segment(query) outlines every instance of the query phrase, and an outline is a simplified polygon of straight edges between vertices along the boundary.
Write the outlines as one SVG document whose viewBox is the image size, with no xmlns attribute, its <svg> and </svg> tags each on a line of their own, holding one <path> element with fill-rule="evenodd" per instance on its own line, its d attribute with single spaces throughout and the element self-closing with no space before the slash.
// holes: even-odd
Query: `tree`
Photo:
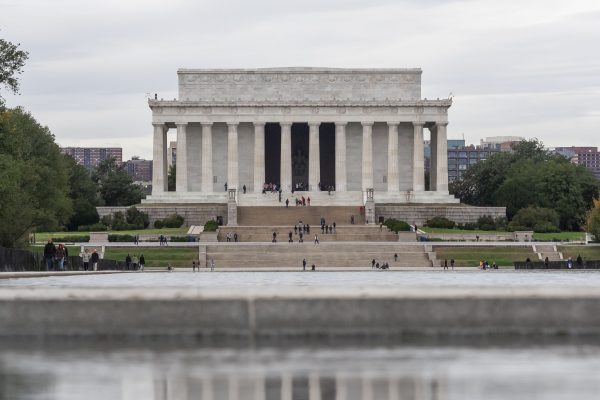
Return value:
<svg viewBox="0 0 600 400">
<path fill-rule="evenodd" d="M 145 197 L 143 190 L 139 185 L 134 185 L 132 179 L 127 173 L 123 165 L 118 165 L 114 158 L 110 157 L 101 162 L 92 174 L 92 180 L 97 186 L 100 197 L 100 203 L 107 206 L 128 206 L 140 203 L 141 199 Z"/>
<path fill-rule="evenodd" d="M 169 168 L 168 175 L 168 191 L 175 191 L 176 189 L 176 166 L 172 164 Z"/>
<path fill-rule="evenodd" d="M 67 222 L 72 213 L 71 202 L 68 196 L 69 189 L 67 164 L 48 128 L 40 125 L 31 115 L 20 108 L 0 110 L 0 222 L 0 245 L 8 247 L 14 246 L 25 240 L 29 231 L 34 228 L 43 229 L 55 229 Z"/>
<path fill-rule="evenodd" d="M 598 199 L 594 199 L 594 207 L 588 214 L 586 224 L 586 228 L 589 233 L 593 236 L 595 241 L 600 241 L 600 198 Z"/>
<path fill-rule="evenodd" d="M 587 210 L 591 207 L 593 198 L 598 195 L 600 185 L 591 172 L 583 167 L 574 165 L 562 156 L 550 153 L 538 140 L 522 141 L 515 145 L 512 152 L 494 154 L 487 160 L 471 166 L 462 177 L 451 183 L 450 191 L 456 195 L 465 203 L 478 206 L 506 206 L 508 218 L 513 218 L 519 210 L 530 206 L 554 209 L 558 213 L 562 229 L 573 230 L 580 229 L 584 222 Z"/>
<path fill-rule="evenodd" d="M 67 224 L 68 230 L 75 230 L 82 225 L 91 225 L 99 222 L 99 217 L 96 208 L 99 202 L 95 183 L 92 181 L 90 173 L 84 166 L 78 165 L 72 157 L 64 155 L 69 171 L 69 177 L 70 187 L 69 196 L 73 203 L 73 214 Z"/>
<path fill-rule="evenodd" d="M 19 44 L 14 44 L 3 39 L 0 39 L 0 85 L 6 88 L 11 92 L 15 94 L 19 92 L 19 82 L 18 75 L 20 75 L 27 59 L 28 59 L 28 55 L 27 51 L 19 50 Z M 0 110 L 4 108 L 4 98 L 0 94 Z"/>
</svg>

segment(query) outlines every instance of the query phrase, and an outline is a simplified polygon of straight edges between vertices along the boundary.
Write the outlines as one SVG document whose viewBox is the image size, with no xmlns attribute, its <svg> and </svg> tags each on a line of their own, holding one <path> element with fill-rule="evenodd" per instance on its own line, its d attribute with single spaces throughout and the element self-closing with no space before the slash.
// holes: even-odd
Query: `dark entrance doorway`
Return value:
<svg viewBox="0 0 600 400">
<path fill-rule="evenodd" d="M 309 128 L 307 123 L 293 123 L 291 129 L 292 168 L 292 188 L 295 190 L 308 190 L 308 176 L 309 162 L 308 158 L 309 150 Z"/>
<path fill-rule="evenodd" d="M 281 129 L 279 123 L 265 123 L 265 183 L 280 184 L 280 160 L 281 152 Z"/>
<path fill-rule="evenodd" d="M 327 190 L 330 186 L 335 187 L 335 123 L 321 123 L 319 130 L 320 160 L 320 179 L 322 190 Z"/>
</svg>

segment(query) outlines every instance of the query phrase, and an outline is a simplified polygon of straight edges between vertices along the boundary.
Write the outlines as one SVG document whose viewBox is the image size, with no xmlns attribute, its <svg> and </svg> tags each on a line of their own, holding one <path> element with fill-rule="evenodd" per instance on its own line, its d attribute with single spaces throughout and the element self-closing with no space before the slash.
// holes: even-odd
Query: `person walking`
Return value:
<svg viewBox="0 0 600 400">
<path fill-rule="evenodd" d="M 351 215 L 350 217 L 350 221 L 351 225 L 354 225 L 355 221 L 354 220 L 354 215 Z"/>
<path fill-rule="evenodd" d="M 91 255 L 90 260 L 92 264 L 93 271 L 97 271 L 98 264 L 99 260 L 99 256 L 96 249 L 94 249 Z"/>
<path fill-rule="evenodd" d="M 56 252 L 56 248 L 53 243 L 51 238 L 49 239 L 47 243 L 44 247 L 44 258 L 46 263 L 46 267 L 48 271 L 50 271 L 54 269 L 54 261 Z"/>
<path fill-rule="evenodd" d="M 137 270 L 139 261 L 136 255 L 135 254 L 132 258 L 132 270 L 135 271 Z"/>
<path fill-rule="evenodd" d="M 306 259 L 304 258 L 302 262 L 303 270 L 304 271 L 306 271 L 306 267 L 307 263 Z"/>
<path fill-rule="evenodd" d="M 333 225 L 333 232 L 335 235 L 336 231 L 336 223 L 334 220 Z"/>
<path fill-rule="evenodd" d="M 192 264 L 193 272 L 196 272 L 196 264 L 195 259 Z"/>
<path fill-rule="evenodd" d="M 285 204 L 286 208 L 289 208 L 289 199 L 286 198 Z"/>
<path fill-rule="evenodd" d="M 126 270 L 129 270 L 130 269 L 130 265 L 132 260 L 129 254 L 128 253 L 125 259 L 126 266 Z"/>
<path fill-rule="evenodd" d="M 140 269 L 138 270 L 143 271 L 144 269 L 145 263 L 145 259 L 143 255 L 144 254 L 141 254 L 139 259 L 139 263 Z"/>
<path fill-rule="evenodd" d="M 292 235 L 293 236 L 291 229 L 288 234 L 288 238 L 289 238 L 288 242 L 291 243 L 293 243 Z"/>
<path fill-rule="evenodd" d="M 83 267 L 84 271 L 88 271 L 89 267 L 90 254 L 89 253 L 87 249 L 83 249 L 85 250 L 80 254 L 80 256 L 82 259 Z"/>
<path fill-rule="evenodd" d="M 237 242 L 238 240 L 238 236 L 237 232 L 234 232 L 233 236 L 234 240 L 234 242 Z"/>
<path fill-rule="evenodd" d="M 544 264 L 545 269 L 549 269 L 549 258 L 547 257 L 545 257 Z"/>
<path fill-rule="evenodd" d="M 453 257 L 450 261 L 451 269 L 454 270 L 455 259 L 454 261 Z"/>
<path fill-rule="evenodd" d="M 315 234 L 314 238 L 314 242 L 315 246 L 317 244 L 319 244 L 319 239 L 317 234 Z"/>
<path fill-rule="evenodd" d="M 303 243 L 303 234 L 301 231 L 299 234 L 299 243 Z"/>
<path fill-rule="evenodd" d="M 272 234 L 272 242 L 275 243 L 277 242 L 276 237 L 277 237 L 277 233 L 274 231 Z"/>
<path fill-rule="evenodd" d="M 307 196 L 307 203 L 309 207 L 311 204 L 311 200 L 309 196 Z"/>
<path fill-rule="evenodd" d="M 447 270 L 448 268 L 448 261 L 446 258 L 444 261 L 444 270 Z"/>
<path fill-rule="evenodd" d="M 394 255 L 394 261 L 397 262 L 398 260 L 398 255 L 396 252 Z"/>
<path fill-rule="evenodd" d="M 56 250 L 56 252 L 55 256 L 58 266 L 58 270 L 63 271 L 64 269 L 64 263 L 66 254 L 65 253 L 65 249 L 63 244 L 61 243 Z"/>
</svg>

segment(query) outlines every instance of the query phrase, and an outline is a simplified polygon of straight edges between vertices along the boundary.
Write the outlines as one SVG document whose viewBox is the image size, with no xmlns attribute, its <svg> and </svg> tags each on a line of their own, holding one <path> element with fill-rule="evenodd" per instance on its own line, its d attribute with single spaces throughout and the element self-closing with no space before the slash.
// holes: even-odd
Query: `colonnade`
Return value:
<svg viewBox="0 0 600 400">
<path fill-rule="evenodd" d="M 431 172 L 430 191 L 448 192 L 447 149 L 447 122 L 413 122 L 414 137 L 413 152 L 413 192 L 425 191 L 424 172 L 423 128 L 428 127 L 431 132 Z M 167 125 L 163 123 L 154 123 L 153 194 L 159 194 L 167 191 Z M 335 122 L 335 185 L 338 192 L 347 190 L 347 171 L 346 122 Z M 399 122 L 387 122 L 388 129 L 387 174 L 387 192 L 399 192 L 399 163 L 398 148 Z M 201 192 L 206 193 L 213 193 L 213 123 L 202 123 L 202 157 Z M 292 190 L 292 157 L 291 122 L 280 122 L 281 131 L 280 182 L 282 190 L 286 192 Z M 175 123 L 177 129 L 176 192 L 188 192 L 187 128 L 188 123 Z M 362 191 L 373 188 L 373 126 L 376 121 L 362 121 Z M 254 192 L 261 192 L 265 178 L 265 122 L 254 122 L 254 163 L 253 180 Z M 227 161 L 227 188 L 239 189 L 238 129 L 239 122 L 228 122 Z M 309 190 L 316 191 L 321 180 L 320 163 L 319 129 L 320 123 L 309 122 L 309 165 L 308 178 Z"/>
</svg>

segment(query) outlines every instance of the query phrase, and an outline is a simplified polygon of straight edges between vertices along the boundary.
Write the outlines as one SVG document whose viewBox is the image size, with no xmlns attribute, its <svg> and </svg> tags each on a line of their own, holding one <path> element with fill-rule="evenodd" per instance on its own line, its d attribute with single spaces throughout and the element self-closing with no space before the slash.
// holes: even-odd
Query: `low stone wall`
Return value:
<svg viewBox="0 0 600 400">
<path fill-rule="evenodd" d="M 163 204 L 158 205 L 150 204 L 135 205 L 137 209 L 149 215 L 151 227 L 156 219 L 163 219 L 174 214 L 178 214 L 184 217 L 184 224 L 188 226 L 193 225 L 204 225 L 208 220 L 213 220 L 218 216 L 222 216 L 224 225 L 227 223 L 227 204 Z M 97 207 L 97 211 L 101 219 L 104 215 L 111 215 L 119 211 L 124 212 L 131 207 Z"/>
<path fill-rule="evenodd" d="M 479 207 L 460 205 L 405 205 L 377 204 L 375 208 L 376 220 L 383 216 L 385 219 L 392 218 L 402 220 L 410 224 L 424 225 L 427 220 L 437 216 L 446 218 L 460 224 L 477 222 L 479 217 L 488 215 L 494 218 L 502 217 L 506 217 L 506 207 Z"/>
<path fill-rule="evenodd" d="M 476 242 L 477 240 L 480 242 L 493 242 L 510 241 L 514 241 L 514 235 L 509 232 L 504 233 L 492 234 L 456 234 L 434 233 L 427 233 L 425 236 L 430 239 L 437 239 L 445 241 L 463 241 Z"/>
<path fill-rule="evenodd" d="M 228 336 L 253 338 L 335 336 L 357 336 L 418 334 L 457 335 L 469 334 L 480 335 L 531 334 L 535 335 L 593 333 L 600 333 L 600 297 L 596 291 L 568 288 L 537 291 L 531 288 L 505 290 L 492 288 L 462 290 L 403 290 L 402 294 L 378 288 L 376 292 L 312 291 L 310 295 L 284 292 L 264 294 L 203 293 L 200 297 L 197 290 L 172 289 L 147 291 L 120 288 L 112 291 L 68 290 L 29 290 L 4 289 L 0 300 L 0 337 L 36 337 L 71 336 L 111 338 L 175 336 L 222 338 Z"/>
</svg>

